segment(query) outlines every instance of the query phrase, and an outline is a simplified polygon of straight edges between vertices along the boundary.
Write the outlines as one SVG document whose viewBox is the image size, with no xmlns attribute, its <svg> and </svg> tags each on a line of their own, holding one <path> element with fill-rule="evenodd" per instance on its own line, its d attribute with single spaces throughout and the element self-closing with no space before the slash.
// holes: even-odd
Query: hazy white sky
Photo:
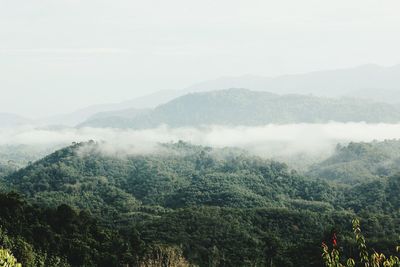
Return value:
<svg viewBox="0 0 400 267">
<path fill-rule="evenodd" d="M 181 89 L 194 83 L 223 76 L 254 74 L 266 76 L 352 66 L 368 63 L 387 65 L 400 63 L 400 0 L 338 0 L 332 1 L 310 0 L 281 0 L 277 1 L 261 0 L 147 0 L 0 0 L 0 112 L 12 112 L 30 116 L 41 116 L 47 113 L 62 113 L 92 104 L 121 101 L 162 89 Z"/>
</svg>

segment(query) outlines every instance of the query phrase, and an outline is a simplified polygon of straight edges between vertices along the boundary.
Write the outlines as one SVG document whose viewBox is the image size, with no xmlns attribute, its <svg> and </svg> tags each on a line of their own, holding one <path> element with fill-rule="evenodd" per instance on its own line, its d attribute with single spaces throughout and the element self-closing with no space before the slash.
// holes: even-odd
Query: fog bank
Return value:
<svg viewBox="0 0 400 267">
<path fill-rule="evenodd" d="M 92 140 L 105 142 L 104 151 L 132 154 L 155 152 L 158 143 L 173 142 L 181 140 L 195 144 L 216 147 L 237 147 L 245 149 L 255 154 L 266 157 L 290 157 L 303 154 L 314 157 L 329 155 L 337 143 L 342 143 L 379 140 L 400 138 L 400 124 L 333 123 L 321 124 L 296 124 L 276 125 L 272 124 L 256 127 L 234 127 L 212 126 L 197 128 L 171 128 L 164 126 L 152 129 L 140 130 L 126 130 L 106 128 L 86 128 L 78 129 L 74 128 L 56 129 L 45 129 L 26 127 L 0 129 L 0 145 L 18 145 L 16 144 L 51 146 L 63 144 L 67 145 L 71 143 Z"/>
</svg>

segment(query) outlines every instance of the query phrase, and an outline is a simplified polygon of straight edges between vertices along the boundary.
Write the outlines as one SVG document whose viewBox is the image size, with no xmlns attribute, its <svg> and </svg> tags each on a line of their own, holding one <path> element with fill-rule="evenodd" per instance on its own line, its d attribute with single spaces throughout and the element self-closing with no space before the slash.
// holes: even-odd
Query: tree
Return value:
<svg viewBox="0 0 400 267">
<path fill-rule="evenodd" d="M 387 256 L 382 253 L 378 253 L 374 249 L 371 254 L 367 247 L 365 238 L 362 233 L 359 220 L 357 219 L 352 220 L 353 226 L 353 231 L 357 245 L 359 253 L 359 258 L 356 263 L 355 259 L 349 258 L 347 259 L 346 263 L 341 263 L 341 259 L 339 251 L 337 245 L 336 237 L 333 238 L 332 246 L 334 246 L 330 252 L 328 245 L 324 243 L 322 245 L 323 252 L 322 257 L 326 267 L 352 267 L 356 266 L 365 267 L 400 267 L 400 261 L 399 257 L 394 255 Z M 397 246 L 395 251 L 400 252 L 400 246 Z"/>
<path fill-rule="evenodd" d="M 17 260 L 9 250 L 0 248 L 0 267 L 22 267 L 22 265 L 21 264 L 17 262 Z"/>
</svg>

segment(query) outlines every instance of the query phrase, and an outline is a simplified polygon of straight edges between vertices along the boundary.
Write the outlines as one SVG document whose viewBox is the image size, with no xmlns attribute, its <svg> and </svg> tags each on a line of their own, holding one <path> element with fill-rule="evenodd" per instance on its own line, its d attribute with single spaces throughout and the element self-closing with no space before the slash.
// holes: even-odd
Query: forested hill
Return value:
<svg viewBox="0 0 400 267">
<path fill-rule="evenodd" d="M 374 180 L 383 177 L 392 176 L 400 172 L 400 140 L 387 140 L 379 142 L 377 141 L 365 143 L 367 142 L 358 143 L 352 142 L 345 146 L 338 145 L 334 154 L 326 160 L 311 167 L 307 175 L 326 179 L 343 183 L 354 184 Z"/>
<path fill-rule="evenodd" d="M 57 145 L 53 146 L 45 146 L 43 147 L 39 145 L 26 145 L 18 144 L 20 145 L 13 144 L 15 145 L 0 145 L 0 178 L 7 175 L 27 165 L 31 162 L 35 161 L 42 158 L 48 154 L 52 152 L 61 147 Z"/>
<path fill-rule="evenodd" d="M 185 126 L 196 126 L 213 124 L 224 125 L 262 125 L 270 123 L 296 123 L 307 122 L 311 123 L 332 121 L 345 122 L 351 121 L 356 122 L 362 121 L 369 122 L 400 122 L 400 106 L 346 98 L 335 99 L 331 98 L 324 98 L 302 95 L 280 95 L 264 92 L 259 92 L 242 89 L 230 89 L 226 90 L 190 94 L 177 98 L 150 111 L 132 113 L 132 110 L 126 110 L 126 114 L 133 114 L 129 116 L 124 115 L 124 111 L 120 111 L 119 115 L 115 113 L 103 113 L 101 117 L 97 116 L 84 122 L 79 126 L 130 128 L 150 128 L 165 124 L 172 127 Z"/>
<path fill-rule="evenodd" d="M 330 240 L 332 231 L 337 232 L 342 246 L 349 246 L 350 220 L 358 215 L 363 221 L 373 222 L 373 227 L 367 228 L 366 233 L 373 241 L 374 248 L 387 252 L 396 241 L 390 236 L 398 236 L 400 219 L 398 208 L 400 201 L 400 177 L 394 176 L 355 186 L 332 185 L 323 180 L 304 177 L 291 170 L 284 164 L 251 156 L 238 149 L 214 149 L 209 147 L 195 146 L 182 142 L 161 145 L 157 152 L 143 155 L 123 155 L 107 154 L 101 143 L 89 142 L 76 144 L 59 150 L 4 178 L 1 182 L 10 188 L 24 195 L 26 199 L 0 193 L 0 215 L 0 223 L 6 233 L 0 232 L 0 245 L 4 244 L 4 236 L 10 239 L 9 246 L 27 267 L 39 266 L 35 260 L 52 261 L 45 266 L 145 266 L 150 262 L 166 260 L 179 262 L 180 266 L 258 266 L 275 266 L 318 267 L 322 266 L 320 246 L 322 241 Z"/>
<path fill-rule="evenodd" d="M 55 205 L 64 203 L 99 214 L 106 212 L 124 214 L 140 210 L 143 206 L 160 206 L 166 208 L 176 208 L 199 205 L 241 208 L 262 207 L 288 207 L 298 204 L 298 200 L 315 201 L 316 209 L 323 207 L 329 209 L 333 198 L 333 191 L 324 182 L 305 178 L 289 170 L 285 164 L 247 155 L 240 150 L 230 149 L 213 149 L 208 147 L 194 146 L 181 142 L 162 145 L 160 154 L 137 155 L 118 157 L 101 152 L 101 144 L 93 143 L 82 143 L 59 150 L 39 161 L 4 178 L 7 184 L 11 187 L 40 203 L 48 205 Z"/>
</svg>

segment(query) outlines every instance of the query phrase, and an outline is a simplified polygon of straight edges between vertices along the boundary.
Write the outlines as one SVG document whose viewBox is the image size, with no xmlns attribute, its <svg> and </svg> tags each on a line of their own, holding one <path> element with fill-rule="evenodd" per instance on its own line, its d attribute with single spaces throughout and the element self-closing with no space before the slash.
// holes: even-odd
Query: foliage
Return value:
<svg viewBox="0 0 400 267">
<path fill-rule="evenodd" d="M 345 146 L 338 145 L 335 152 L 332 156 L 320 163 L 313 165 L 307 174 L 314 177 L 325 178 L 334 181 L 350 184 L 372 181 L 380 178 L 394 175 L 400 172 L 400 140 L 387 140 L 380 142 L 375 141 L 368 143 L 356 143 L 352 142 Z"/>
<path fill-rule="evenodd" d="M 5 178 L 7 184 L 36 202 L 46 206 L 56 206 L 64 203 L 79 209 L 84 209 L 102 217 L 112 217 L 140 212 L 142 206 L 161 206 L 165 208 L 177 208 L 198 205 L 245 208 L 272 206 L 279 207 L 292 206 L 295 200 L 333 202 L 335 192 L 324 181 L 310 180 L 290 171 L 285 164 L 246 155 L 233 149 L 230 154 L 225 151 L 193 146 L 181 142 L 174 145 L 166 145 L 161 148 L 163 152 L 158 154 L 136 155 L 121 157 L 106 154 L 101 151 L 101 144 L 79 144 L 59 150 L 32 165 L 20 170 Z"/>
<path fill-rule="evenodd" d="M 21 264 L 17 262 L 17 260 L 12 254 L 10 251 L 2 248 L 0 248 L 0 267 L 22 267 L 22 265 Z"/>
<path fill-rule="evenodd" d="M 324 263 L 319 256 L 321 240 L 327 240 L 333 231 L 337 232 L 344 250 L 354 245 L 347 218 L 357 216 L 367 223 L 366 231 L 374 247 L 386 255 L 390 253 L 391 247 L 400 231 L 399 194 L 400 180 L 398 176 L 384 177 L 355 185 L 333 184 L 324 180 L 305 177 L 289 169 L 285 164 L 252 156 L 238 149 L 217 149 L 192 145 L 182 142 L 161 145 L 154 153 L 124 155 L 109 153 L 101 143 L 90 142 L 73 145 L 59 150 L 5 177 L 3 182 L 23 196 L 14 193 L 0 194 L 0 224 L 5 233 L 0 240 L 4 247 L 11 249 L 24 266 L 137 266 L 155 264 L 166 261 L 178 263 L 184 266 L 269 266 L 321 267 Z"/>
<path fill-rule="evenodd" d="M 323 242 L 322 247 L 323 251 L 322 256 L 326 267 L 352 267 L 356 266 L 371 267 L 396 267 L 400 266 L 400 261 L 399 257 L 394 255 L 388 256 L 382 253 L 379 253 L 375 251 L 370 252 L 367 247 L 365 238 L 361 232 L 360 223 L 358 219 L 354 219 L 352 222 L 353 226 L 353 230 L 359 254 L 357 262 L 353 258 L 348 258 L 345 264 L 341 263 L 341 259 L 340 254 L 338 248 L 336 239 L 334 239 L 333 246 L 332 250 L 330 252 L 327 245 Z M 400 247 L 396 247 L 396 251 L 400 253 Z"/>
</svg>

